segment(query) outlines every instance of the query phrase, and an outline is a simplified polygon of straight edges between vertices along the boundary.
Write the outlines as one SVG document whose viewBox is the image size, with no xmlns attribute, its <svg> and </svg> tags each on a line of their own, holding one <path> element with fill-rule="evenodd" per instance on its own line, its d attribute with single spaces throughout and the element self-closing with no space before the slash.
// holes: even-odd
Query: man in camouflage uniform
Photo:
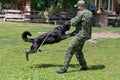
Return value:
<svg viewBox="0 0 120 80">
<path fill-rule="evenodd" d="M 66 53 L 64 61 L 64 66 L 58 70 L 57 71 L 58 74 L 67 72 L 67 70 L 69 66 L 70 61 L 74 53 L 75 53 L 75 55 L 78 61 L 81 66 L 81 70 L 86 70 L 88 69 L 86 61 L 83 54 L 82 49 L 84 45 L 85 41 L 91 38 L 91 30 L 92 32 L 91 27 L 91 21 L 92 15 L 91 10 L 90 12 L 87 8 L 86 10 L 85 3 L 83 0 L 79 0 L 81 1 L 78 1 L 76 5 L 74 6 L 78 8 L 78 12 L 76 16 L 77 17 L 72 18 L 70 22 L 72 26 L 75 26 L 75 31 L 72 33 L 76 35 L 75 36 L 73 40 Z"/>
</svg>

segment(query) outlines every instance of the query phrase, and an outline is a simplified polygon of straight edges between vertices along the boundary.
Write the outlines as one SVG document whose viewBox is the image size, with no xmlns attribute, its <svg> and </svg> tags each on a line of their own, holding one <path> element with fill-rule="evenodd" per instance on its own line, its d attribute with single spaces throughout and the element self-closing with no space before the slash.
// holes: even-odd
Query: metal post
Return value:
<svg viewBox="0 0 120 80">
<path fill-rule="evenodd" d="M 114 11 L 114 0 L 112 0 L 112 11 Z"/>
<path fill-rule="evenodd" d="M 99 1 L 99 8 L 100 6 L 101 5 L 100 0 Z"/>
<path fill-rule="evenodd" d="M 102 1 L 103 3 L 103 0 L 99 0 L 102 2 L 100 2 L 101 4 L 101 8 L 103 6 Z"/>
<path fill-rule="evenodd" d="M 97 1 L 99 0 L 95 0 L 95 6 L 97 6 Z"/>
<path fill-rule="evenodd" d="M 110 10 L 110 1 L 112 0 L 108 0 L 108 13 Z"/>
<path fill-rule="evenodd" d="M 2 3 L 0 1 L 0 9 L 2 9 Z"/>
</svg>

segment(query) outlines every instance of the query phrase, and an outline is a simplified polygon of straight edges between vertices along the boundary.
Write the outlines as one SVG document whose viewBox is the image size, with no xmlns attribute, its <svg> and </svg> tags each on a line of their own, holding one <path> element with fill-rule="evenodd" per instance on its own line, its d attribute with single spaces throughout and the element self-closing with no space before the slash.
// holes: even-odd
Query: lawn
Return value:
<svg viewBox="0 0 120 80">
<path fill-rule="evenodd" d="M 34 23 L 24 23 L 18 22 L 20 23 L 12 22 L 5 22 L 7 23 L 0 22 L 0 80 L 120 80 L 120 39 L 101 39 L 96 42 L 98 43 L 94 43 L 86 42 L 84 49 L 84 54 L 88 64 L 89 70 L 87 71 L 78 71 L 79 67 L 78 63 L 74 55 L 73 58 L 72 57 L 70 68 L 69 68 L 67 73 L 63 74 L 58 74 L 57 75 L 56 70 L 60 68 L 63 64 L 65 52 L 70 43 L 72 38 L 69 38 L 59 43 L 54 44 L 50 45 L 46 45 L 41 48 L 42 52 L 37 52 L 36 54 L 32 54 L 28 57 L 30 57 L 30 61 L 28 63 L 25 59 L 25 51 L 29 48 L 31 44 L 29 43 L 25 43 L 21 38 L 21 34 L 25 31 L 29 31 L 31 32 L 33 36 L 31 37 L 36 37 L 43 33 L 47 32 L 55 27 L 55 25 L 42 24 Z M 103 28 L 99 28 L 95 27 L 97 28 L 93 28 L 93 32 L 109 31 L 116 32 L 120 33 L 120 28 L 107 27 Z M 71 30 L 74 29 L 73 27 Z"/>
</svg>

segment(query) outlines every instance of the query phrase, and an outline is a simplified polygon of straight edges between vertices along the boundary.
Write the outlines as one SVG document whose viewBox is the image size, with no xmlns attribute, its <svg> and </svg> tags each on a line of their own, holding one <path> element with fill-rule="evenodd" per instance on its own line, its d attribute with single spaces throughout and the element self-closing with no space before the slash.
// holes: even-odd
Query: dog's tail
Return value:
<svg viewBox="0 0 120 80">
<path fill-rule="evenodd" d="M 25 42 L 32 42 L 33 44 L 34 39 L 31 39 L 26 36 L 32 36 L 30 32 L 26 31 L 24 33 L 23 31 L 22 38 Z"/>
</svg>

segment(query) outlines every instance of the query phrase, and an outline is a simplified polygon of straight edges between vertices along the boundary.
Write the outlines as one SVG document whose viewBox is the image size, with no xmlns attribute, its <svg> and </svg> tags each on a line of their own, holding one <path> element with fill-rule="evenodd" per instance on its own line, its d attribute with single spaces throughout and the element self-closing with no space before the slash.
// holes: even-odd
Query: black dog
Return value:
<svg viewBox="0 0 120 80">
<path fill-rule="evenodd" d="M 51 44 L 59 42 L 62 40 L 66 39 L 68 36 L 65 32 L 69 30 L 70 28 L 70 23 L 68 22 L 63 23 L 65 24 L 56 27 L 51 31 L 49 31 L 49 32 L 39 36 L 40 37 L 38 37 L 34 39 L 27 38 L 27 34 L 28 36 L 32 36 L 30 32 L 27 31 L 22 34 L 22 39 L 26 42 L 31 42 L 32 44 L 32 45 L 29 51 L 26 51 L 26 59 L 28 62 L 29 58 L 28 60 L 28 56 L 30 53 L 34 53 L 37 52 L 38 48 L 43 45 L 47 44 Z"/>
</svg>

